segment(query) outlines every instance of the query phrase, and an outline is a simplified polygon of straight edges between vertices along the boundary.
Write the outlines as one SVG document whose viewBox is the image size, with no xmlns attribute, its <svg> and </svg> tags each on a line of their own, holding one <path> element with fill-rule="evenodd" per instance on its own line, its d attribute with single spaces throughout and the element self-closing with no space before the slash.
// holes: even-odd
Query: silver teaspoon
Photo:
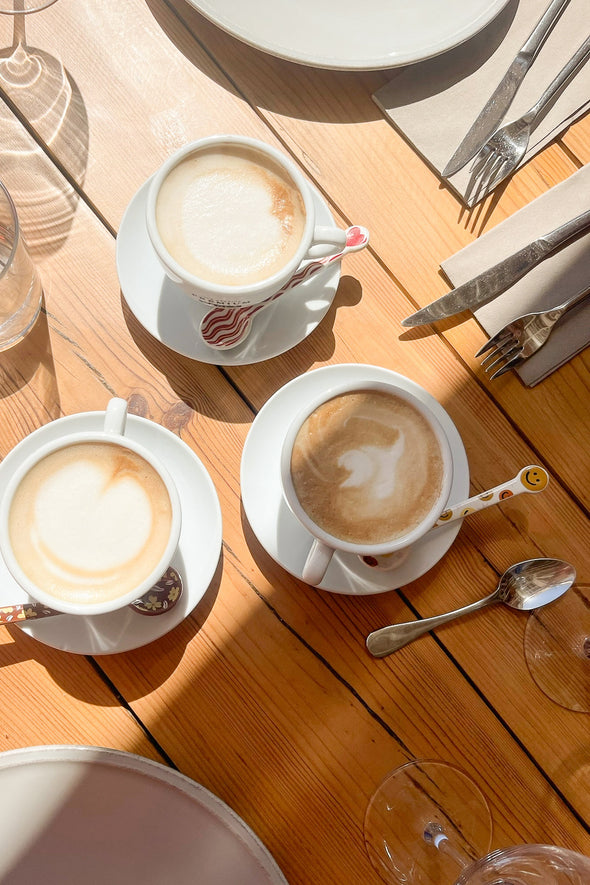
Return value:
<svg viewBox="0 0 590 885">
<path fill-rule="evenodd" d="M 153 616 L 162 614 L 174 607 L 182 595 L 183 587 L 181 576 L 173 567 L 169 567 L 157 583 L 141 597 L 128 606 L 140 614 Z M 0 625 L 5 625 L 55 616 L 63 614 L 63 612 L 49 608 L 40 603 L 31 602 L 0 607 Z"/>
<path fill-rule="evenodd" d="M 493 593 L 476 602 L 441 615 L 406 623 L 387 626 L 370 633 L 365 643 L 370 653 L 376 657 L 383 657 L 401 648 L 425 633 L 462 615 L 469 614 L 494 603 L 501 602 L 514 609 L 528 611 L 536 609 L 554 601 L 564 594 L 572 585 L 577 574 L 573 566 L 561 560 L 540 558 L 520 562 L 510 567 L 501 578 L 497 588 Z"/>
</svg>

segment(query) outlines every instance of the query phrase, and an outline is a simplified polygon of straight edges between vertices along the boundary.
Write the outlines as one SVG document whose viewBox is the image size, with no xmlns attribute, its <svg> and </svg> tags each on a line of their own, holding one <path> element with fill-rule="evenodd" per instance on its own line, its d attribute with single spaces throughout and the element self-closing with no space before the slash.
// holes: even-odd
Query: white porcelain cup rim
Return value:
<svg viewBox="0 0 590 885">
<path fill-rule="evenodd" d="M 294 515 L 315 540 L 306 564 L 303 579 L 315 584 L 321 581 L 334 552 L 340 552 L 377 557 L 407 549 L 422 538 L 432 527 L 448 501 L 453 479 L 453 460 L 451 446 L 441 423 L 430 407 L 408 390 L 398 386 L 394 381 L 371 380 L 360 378 L 353 381 L 331 386 L 300 410 L 289 425 L 283 441 L 280 460 L 280 469 L 283 494 Z M 308 416 L 323 403 L 341 394 L 363 390 L 373 390 L 392 394 L 410 403 L 424 416 L 435 433 L 440 446 L 443 462 L 443 472 L 440 495 L 424 518 L 409 532 L 402 537 L 378 544 L 357 544 L 340 539 L 326 532 L 311 519 L 299 502 L 293 485 L 290 468 L 291 452 L 299 429 Z M 317 567 L 311 561 L 316 557 Z"/>
<path fill-rule="evenodd" d="M 146 224 L 149 238 L 159 260 L 168 276 L 192 296 L 205 303 L 215 306 L 240 306 L 258 303 L 276 292 L 288 280 L 307 257 L 319 257 L 323 254 L 340 251 L 346 245 L 346 231 L 334 225 L 318 227 L 315 223 L 316 212 L 311 187 L 294 163 L 285 155 L 271 145 L 251 137 L 227 134 L 209 136 L 186 144 L 171 155 L 153 175 L 149 184 L 146 203 Z M 158 195 L 163 182 L 173 168 L 192 154 L 217 146 L 221 147 L 231 145 L 248 148 L 272 158 L 287 174 L 292 180 L 300 194 L 304 204 L 306 220 L 299 247 L 292 258 L 277 272 L 259 282 L 242 285 L 225 285 L 209 281 L 191 274 L 170 255 L 160 236 L 156 221 L 156 207 Z"/>
<path fill-rule="evenodd" d="M 148 591 L 160 578 L 170 563 L 178 544 L 181 527 L 181 507 L 179 494 L 173 479 L 165 465 L 143 446 L 125 435 L 125 424 L 127 412 L 127 402 L 123 399 L 116 397 L 110 400 L 104 413 L 105 421 L 104 430 L 88 431 L 69 431 L 40 447 L 19 465 L 10 479 L 0 502 L 0 552 L 9 571 L 17 583 L 33 598 L 44 605 L 67 614 L 86 616 L 106 613 L 124 608 Z M 24 476 L 41 460 L 48 455 L 63 448 L 82 442 L 104 442 L 121 446 L 139 455 L 153 467 L 164 482 L 169 495 L 172 513 L 169 537 L 166 547 L 160 559 L 150 574 L 139 584 L 125 594 L 106 601 L 86 604 L 70 602 L 56 598 L 39 587 L 24 573 L 11 548 L 8 529 L 10 510 L 14 495 Z"/>
</svg>

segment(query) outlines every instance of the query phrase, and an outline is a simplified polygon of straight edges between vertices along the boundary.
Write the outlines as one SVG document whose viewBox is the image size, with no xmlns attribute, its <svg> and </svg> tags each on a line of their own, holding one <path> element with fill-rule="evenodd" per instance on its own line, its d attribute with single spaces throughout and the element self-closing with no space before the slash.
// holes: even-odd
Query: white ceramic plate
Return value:
<svg viewBox="0 0 590 885">
<path fill-rule="evenodd" d="M 2 850 L 0 854 L 0 881 L 9 885 L 164 885 L 236 885 L 287 885 L 286 880 L 267 849 L 249 827 L 225 803 L 196 782 L 166 766 L 130 753 L 91 747 L 52 746 L 9 751 L 0 754 L 0 818 L 2 822 Z"/>
<path fill-rule="evenodd" d="M 244 446 L 241 465 L 241 492 L 243 505 L 249 524 L 260 543 L 271 557 L 295 577 L 300 579 L 313 539 L 292 513 L 283 496 L 280 475 L 280 456 L 283 437 L 293 417 L 308 402 L 332 386 L 352 380 L 376 380 L 393 381 L 412 393 L 431 408 L 445 430 L 452 451 L 454 472 L 448 505 L 456 504 L 469 495 L 469 472 L 466 454 L 460 435 L 446 411 L 432 396 L 415 382 L 385 368 L 356 364 L 328 365 L 306 373 L 285 385 L 267 401 L 254 420 Z M 412 547 L 409 555 L 399 566 L 390 570 L 371 569 L 354 554 L 335 553 L 319 589 L 350 595 L 370 595 L 396 589 L 417 579 L 435 565 L 448 551 L 460 530 L 461 522 L 457 521 L 431 531 Z"/>
<path fill-rule="evenodd" d="M 126 434 L 132 439 L 141 444 L 164 462 L 175 482 L 181 499 L 182 525 L 179 544 L 171 564 L 180 573 L 183 583 L 183 594 L 173 609 L 161 615 L 147 617 L 127 607 L 110 613 L 85 617 L 65 614 L 37 621 L 28 620 L 17 627 L 44 644 L 68 652 L 97 655 L 123 652 L 143 646 L 166 634 L 187 617 L 204 595 L 215 573 L 221 552 L 222 526 L 220 505 L 212 480 L 201 461 L 188 445 L 170 431 L 152 421 L 128 414 Z M 43 426 L 28 436 L 6 456 L 0 465 L 0 495 L 17 466 L 39 446 L 59 437 L 63 433 L 102 429 L 105 412 L 87 412 L 64 417 Z M 14 580 L 0 556 L 0 605 L 28 602 L 29 597 Z"/>
<path fill-rule="evenodd" d="M 341 70 L 368 70 L 394 67 L 427 59 L 448 50 L 470 38 L 491 22 L 509 0 L 362 0 L 263 0 L 188 0 L 194 7 L 217 25 L 243 41 L 278 57 L 312 66 Z"/>
</svg>

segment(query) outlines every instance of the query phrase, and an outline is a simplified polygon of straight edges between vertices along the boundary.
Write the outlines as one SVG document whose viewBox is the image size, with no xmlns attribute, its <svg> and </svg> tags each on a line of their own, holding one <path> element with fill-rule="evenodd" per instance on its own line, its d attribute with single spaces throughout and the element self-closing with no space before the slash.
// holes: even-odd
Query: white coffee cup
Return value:
<svg viewBox="0 0 590 885">
<path fill-rule="evenodd" d="M 190 296 L 206 304 L 217 306 L 240 306 L 256 304 L 273 295 L 287 282 L 305 259 L 340 253 L 346 242 L 346 232 L 337 226 L 318 226 L 311 187 L 292 161 L 273 147 L 255 139 L 236 135 L 219 135 L 205 138 L 186 145 L 171 156 L 152 177 L 147 196 L 146 223 L 151 243 L 168 277 Z M 269 181 L 282 188 L 288 199 L 272 199 Z M 229 155 L 231 165 L 220 170 L 203 168 L 203 163 L 222 163 Z M 294 210 L 282 219 L 286 205 Z"/>
<path fill-rule="evenodd" d="M 69 432 L 39 448 L 18 467 L 10 480 L 0 503 L 0 551 L 10 572 L 18 584 L 34 599 L 51 608 L 73 615 L 95 615 L 123 608 L 144 594 L 158 581 L 169 565 L 178 545 L 181 525 L 181 506 L 177 489 L 166 467 L 146 449 L 125 435 L 127 404 L 124 399 L 114 398 L 108 402 L 102 431 Z"/>
<path fill-rule="evenodd" d="M 303 581 L 313 585 L 320 585 L 335 551 L 370 557 L 375 565 L 388 568 L 405 558 L 411 547 L 430 530 L 447 503 L 453 478 L 452 452 L 446 435 L 437 417 L 422 400 L 392 382 L 362 380 L 329 387 L 294 417 L 286 433 L 282 448 L 280 469 L 284 496 L 293 514 L 314 539 L 302 573 Z M 359 525 L 374 525 L 375 535 L 352 540 L 347 528 L 358 521 Z M 340 497 L 345 486 L 351 487 L 359 504 L 346 512 L 339 504 L 345 499 Z M 360 396 L 366 405 L 350 407 L 353 420 L 329 417 L 329 409 L 337 416 Z M 379 532 L 386 532 L 390 513 L 394 521 L 399 513 L 401 523 L 389 537 L 378 537 Z M 375 421 L 378 442 L 367 418 L 374 408 L 385 409 Z M 346 530 L 336 534 L 335 526 L 343 515 Z M 328 477 L 334 476 L 334 485 L 330 479 L 315 482 L 325 469 Z M 425 469 L 427 480 L 408 480 L 409 475 L 419 477 Z M 317 514 L 322 510 L 329 514 L 325 520 Z M 414 505 L 413 488 L 420 499 Z M 398 493 L 402 487 L 406 490 L 402 498 Z M 336 447 L 334 455 L 330 448 L 334 443 Z M 382 398 L 383 393 L 395 399 Z M 336 482 L 336 469 L 341 481 Z"/>
</svg>

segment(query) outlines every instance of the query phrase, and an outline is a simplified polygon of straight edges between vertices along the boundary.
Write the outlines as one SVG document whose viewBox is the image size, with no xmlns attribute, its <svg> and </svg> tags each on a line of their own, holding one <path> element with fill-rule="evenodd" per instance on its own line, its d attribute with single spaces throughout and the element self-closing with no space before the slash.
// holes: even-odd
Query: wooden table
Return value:
<svg viewBox="0 0 590 885">
<path fill-rule="evenodd" d="M 491 592 L 507 565 L 533 556 L 554 555 L 576 564 L 580 587 L 590 582 L 589 492 L 590 350 L 531 390 L 510 374 L 490 385 L 473 356 L 485 335 L 474 320 L 420 334 L 402 334 L 399 319 L 448 289 L 439 263 L 590 160 L 590 118 L 583 119 L 520 171 L 503 191 L 469 214 L 379 112 L 370 94 L 396 72 L 336 73 L 286 63 L 243 45 L 208 22 L 183 0 L 63 0 L 26 20 L 26 46 L 36 48 L 50 74 L 35 105 L 29 97 L 0 96 L 1 177 L 12 192 L 44 283 L 45 309 L 37 328 L 20 346 L 1 355 L 0 450 L 4 457 L 27 433 L 63 415 L 104 408 L 112 394 L 128 398 L 131 410 L 171 429 L 198 454 L 215 483 L 223 514 L 223 553 L 213 584 L 189 618 L 162 639 L 132 652 L 94 657 L 56 651 L 10 626 L 0 634 L 1 750 L 41 744 L 78 744 L 114 747 L 166 762 L 207 787 L 233 807 L 265 842 L 291 883 L 379 883 L 365 853 L 361 828 L 368 797 L 387 771 L 412 758 L 434 758 L 457 763 L 472 775 L 490 801 L 494 822 L 493 846 L 544 841 L 590 853 L 589 717 L 550 702 L 531 679 L 522 650 L 527 617 L 497 607 L 439 630 L 388 658 L 376 661 L 365 651 L 365 635 L 377 626 L 448 610 Z M 321 365 L 353 362 L 397 370 L 420 384 L 441 402 L 462 434 L 475 493 L 512 476 L 526 463 L 543 463 L 553 480 L 541 496 L 524 496 L 466 521 L 448 555 L 421 578 L 398 592 L 356 597 L 316 590 L 291 577 L 260 546 L 241 510 L 239 471 L 243 444 L 257 411 L 286 382 Z M 259 137 L 289 154 L 320 190 L 340 224 L 363 223 L 371 230 L 370 248 L 347 259 L 335 301 L 319 328 L 298 346 L 267 362 L 223 369 L 180 356 L 143 330 L 121 296 L 115 263 L 115 240 L 124 210 L 140 186 L 171 152 L 188 141 L 222 131 Z M 12 20 L 2 16 L 0 31 L 6 56 L 12 41 Z"/>
</svg>

